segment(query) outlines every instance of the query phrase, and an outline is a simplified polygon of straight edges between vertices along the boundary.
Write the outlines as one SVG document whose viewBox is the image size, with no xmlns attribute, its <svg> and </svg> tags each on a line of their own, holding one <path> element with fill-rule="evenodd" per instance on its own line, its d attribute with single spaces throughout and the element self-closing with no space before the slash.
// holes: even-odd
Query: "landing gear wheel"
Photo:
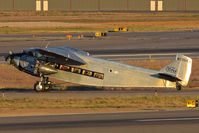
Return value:
<svg viewBox="0 0 199 133">
<path fill-rule="evenodd" d="M 182 87 L 181 85 L 176 85 L 176 87 L 177 91 L 181 91 Z"/>
<path fill-rule="evenodd" d="M 44 86 L 44 91 L 47 92 L 51 90 L 52 88 L 52 84 L 49 80 L 48 83 L 47 82 Z"/>
<path fill-rule="evenodd" d="M 47 80 L 50 78 L 46 77 L 41 77 L 41 81 L 37 81 L 34 85 L 34 90 L 37 92 L 45 92 L 50 91 L 51 88 L 52 90 L 52 83 L 49 81 Z"/>
<path fill-rule="evenodd" d="M 44 84 L 43 86 L 42 82 L 38 81 L 34 84 L 34 90 L 37 92 L 43 92 L 44 90 Z"/>
</svg>

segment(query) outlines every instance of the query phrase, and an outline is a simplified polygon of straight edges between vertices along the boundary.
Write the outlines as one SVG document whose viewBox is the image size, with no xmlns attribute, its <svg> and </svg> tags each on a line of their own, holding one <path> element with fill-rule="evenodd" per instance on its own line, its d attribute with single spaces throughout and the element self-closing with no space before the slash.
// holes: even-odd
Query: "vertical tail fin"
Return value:
<svg viewBox="0 0 199 133">
<path fill-rule="evenodd" d="M 160 74 L 166 76 L 170 77 L 174 79 L 176 79 L 177 82 L 178 80 L 178 84 L 180 84 L 182 86 L 186 86 L 188 84 L 191 73 L 192 65 L 192 59 L 186 56 L 179 54 L 177 54 L 176 59 L 175 61 L 161 69 L 160 72 Z"/>
</svg>

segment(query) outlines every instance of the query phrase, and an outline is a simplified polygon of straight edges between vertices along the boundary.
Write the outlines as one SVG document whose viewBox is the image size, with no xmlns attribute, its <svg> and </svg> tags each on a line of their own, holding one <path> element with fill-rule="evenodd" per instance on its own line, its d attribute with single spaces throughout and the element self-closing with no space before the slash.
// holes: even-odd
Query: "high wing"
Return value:
<svg viewBox="0 0 199 133">
<path fill-rule="evenodd" d="M 30 49 L 26 49 L 25 48 L 24 53 L 30 54 L 36 57 L 40 60 L 46 61 L 48 62 L 55 63 L 63 65 L 83 65 L 87 63 L 79 57 L 78 54 L 81 55 L 87 56 L 90 55 L 86 52 L 69 47 L 63 46 L 62 47 L 58 47 L 44 48 Z"/>
</svg>

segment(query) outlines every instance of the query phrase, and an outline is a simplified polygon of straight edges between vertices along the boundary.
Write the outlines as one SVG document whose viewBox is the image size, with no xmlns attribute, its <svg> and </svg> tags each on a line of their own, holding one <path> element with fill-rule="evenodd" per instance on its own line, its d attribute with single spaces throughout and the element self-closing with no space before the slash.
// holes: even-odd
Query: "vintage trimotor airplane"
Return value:
<svg viewBox="0 0 199 133">
<path fill-rule="evenodd" d="M 30 49 L 26 49 L 21 53 L 11 53 L 6 57 L 6 61 L 10 64 L 14 66 L 18 69 L 34 76 L 41 77 L 41 81 L 37 81 L 34 85 L 35 91 L 40 92 L 48 91 L 52 88 L 52 84 L 49 80 L 49 78 L 53 78 L 67 82 L 85 85 L 94 86 L 117 87 L 161 87 L 176 88 L 177 90 L 181 90 L 181 87 L 187 85 L 190 77 L 192 65 L 192 59 L 186 56 L 178 54 L 175 61 L 159 70 L 159 71 L 147 69 L 106 60 L 93 57 L 86 52 L 80 50 L 65 46 L 60 47 L 42 48 Z"/>
</svg>

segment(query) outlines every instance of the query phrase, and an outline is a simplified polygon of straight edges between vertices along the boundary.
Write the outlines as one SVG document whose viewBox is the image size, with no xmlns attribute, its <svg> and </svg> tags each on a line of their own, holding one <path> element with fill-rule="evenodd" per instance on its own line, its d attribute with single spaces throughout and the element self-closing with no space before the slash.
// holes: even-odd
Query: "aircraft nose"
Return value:
<svg viewBox="0 0 199 133">
<path fill-rule="evenodd" d="M 19 63 L 20 57 L 14 54 L 9 54 L 5 59 L 6 62 L 7 60 L 8 64 L 16 66 L 19 66 Z"/>
<path fill-rule="evenodd" d="M 13 55 L 8 55 L 5 59 L 6 62 L 8 62 L 8 64 L 12 64 L 13 57 L 11 56 Z"/>
<path fill-rule="evenodd" d="M 13 52 L 11 51 L 8 52 L 10 53 L 6 56 L 5 57 L 5 61 L 9 63 L 10 65 L 13 58 Z"/>
</svg>

